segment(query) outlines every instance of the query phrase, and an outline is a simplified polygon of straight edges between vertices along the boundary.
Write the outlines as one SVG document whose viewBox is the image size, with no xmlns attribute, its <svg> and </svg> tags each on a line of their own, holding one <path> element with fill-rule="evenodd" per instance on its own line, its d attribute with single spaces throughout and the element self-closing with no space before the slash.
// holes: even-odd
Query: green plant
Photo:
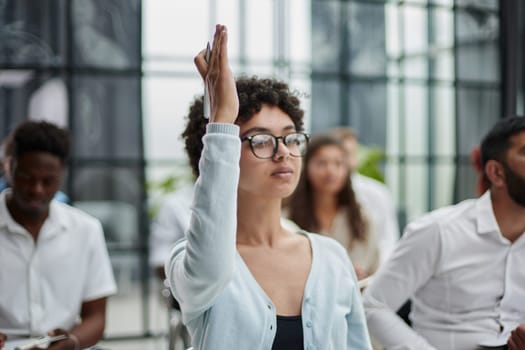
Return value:
<svg viewBox="0 0 525 350">
<path fill-rule="evenodd" d="M 384 150 L 379 147 L 369 147 L 361 145 L 359 147 L 359 157 L 358 172 L 361 174 L 374 179 L 383 183 L 385 183 L 384 175 L 381 169 L 381 164 L 385 161 L 386 157 Z"/>
<path fill-rule="evenodd" d="M 193 179 L 189 166 L 185 166 L 183 167 L 178 167 L 172 171 L 169 175 L 163 177 L 158 180 L 150 180 L 146 182 L 146 187 L 148 194 L 149 202 L 149 206 L 148 210 L 150 218 L 155 218 L 166 195 L 174 191 L 184 185 L 192 183 Z"/>
</svg>

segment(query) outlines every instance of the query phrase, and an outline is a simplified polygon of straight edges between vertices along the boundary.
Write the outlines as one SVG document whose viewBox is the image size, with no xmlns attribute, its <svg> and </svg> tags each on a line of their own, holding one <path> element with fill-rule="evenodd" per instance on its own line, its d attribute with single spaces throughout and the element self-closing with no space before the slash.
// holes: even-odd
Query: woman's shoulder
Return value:
<svg viewBox="0 0 525 350">
<path fill-rule="evenodd" d="M 319 234 L 305 231 L 301 229 L 300 233 L 306 235 L 310 240 L 312 244 L 312 250 L 316 250 L 321 256 L 329 256 L 347 261 L 348 259 L 348 255 L 346 249 L 334 238 Z"/>
<path fill-rule="evenodd" d="M 345 248 L 340 243 L 334 239 L 323 235 L 304 231 L 300 232 L 301 233 L 307 235 L 311 243 L 313 259 L 312 266 L 312 270 L 315 271 L 315 275 L 326 281 L 326 279 L 331 280 L 337 279 L 348 281 L 355 281 L 352 263 Z"/>
</svg>

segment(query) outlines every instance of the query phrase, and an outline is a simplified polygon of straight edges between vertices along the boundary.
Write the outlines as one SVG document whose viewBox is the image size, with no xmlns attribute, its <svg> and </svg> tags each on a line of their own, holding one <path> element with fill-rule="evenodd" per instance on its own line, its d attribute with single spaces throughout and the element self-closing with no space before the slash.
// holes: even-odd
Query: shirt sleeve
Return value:
<svg viewBox="0 0 525 350">
<path fill-rule="evenodd" d="M 114 279 L 112 267 L 107 249 L 101 224 L 97 219 L 94 225 L 92 232 L 90 232 L 91 237 L 90 244 L 90 253 L 88 265 L 89 271 L 87 275 L 88 276 L 84 290 L 83 299 L 84 302 L 90 301 L 115 294 L 117 290 L 116 284 Z"/>
<path fill-rule="evenodd" d="M 441 244 L 438 224 L 427 219 L 422 222 L 416 222 L 408 226 L 406 231 L 389 260 L 379 271 L 369 287 L 365 290 L 364 303 L 368 325 L 372 337 L 389 349 L 428 350 L 435 349 L 428 342 L 405 323 L 396 313 L 400 306 L 413 296 L 415 292 L 431 278 L 436 268 L 441 250 Z"/>
<path fill-rule="evenodd" d="M 383 197 L 384 197 L 382 201 L 384 206 L 384 220 L 382 230 L 383 230 L 381 239 L 380 240 L 380 264 L 386 262 L 390 256 L 394 248 L 396 243 L 399 239 L 399 226 L 397 218 L 397 213 L 392 196 L 390 192 L 387 188 L 384 188 L 382 192 Z"/>
<path fill-rule="evenodd" d="M 195 192 L 189 228 L 186 234 L 186 239 L 175 246 L 165 266 L 166 274 L 175 298 L 180 302 L 184 322 L 186 323 L 197 317 L 211 307 L 233 276 L 236 251 L 235 238 L 236 234 L 237 190 L 239 176 L 240 142 L 238 125 L 230 124 L 210 123 L 207 127 L 207 133 L 202 140 L 204 145 L 199 165 L 200 175 L 195 184 Z"/>
</svg>

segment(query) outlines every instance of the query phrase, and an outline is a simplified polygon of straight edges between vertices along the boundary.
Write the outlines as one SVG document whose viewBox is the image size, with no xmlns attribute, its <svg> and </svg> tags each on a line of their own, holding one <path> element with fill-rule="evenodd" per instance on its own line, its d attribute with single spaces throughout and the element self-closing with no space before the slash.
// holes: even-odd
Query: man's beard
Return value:
<svg viewBox="0 0 525 350">
<path fill-rule="evenodd" d="M 513 200 L 515 202 L 521 206 L 525 208 L 525 178 L 520 176 L 520 175 L 509 167 L 506 163 L 502 163 L 505 175 L 507 190 L 508 194 Z"/>
</svg>

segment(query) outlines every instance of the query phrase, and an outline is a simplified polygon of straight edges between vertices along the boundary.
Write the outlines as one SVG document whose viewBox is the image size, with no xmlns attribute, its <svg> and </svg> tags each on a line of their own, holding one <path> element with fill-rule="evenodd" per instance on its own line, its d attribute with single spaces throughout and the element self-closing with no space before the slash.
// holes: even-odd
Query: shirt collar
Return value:
<svg viewBox="0 0 525 350">
<path fill-rule="evenodd" d="M 490 191 L 488 190 L 477 200 L 476 205 L 476 218 L 478 230 L 478 234 L 496 233 L 500 233 L 500 229 L 494 214 L 492 204 Z"/>
<path fill-rule="evenodd" d="M 6 201 L 7 199 L 7 195 L 11 192 L 11 188 L 5 188 L 0 194 L 0 227 L 6 227 L 8 232 L 12 232 L 18 234 L 28 234 L 28 232 L 19 224 L 13 219 L 7 207 Z"/>
<path fill-rule="evenodd" d="M 42 228 L 42 231 L 46 230 L 46 236 L 49 237 L 53 236 L 59 233 L 69 232 L 68 227 L 71 227 L 71 222 L 68 216 L 64 215 L 64 211 L 60 210 L 59 206 L 66 205 L 53 199 L 50 204 L 49 209 L 49 214 L 47 219 Z"/>
<path fill-rule="evenodd" d="M 54 200 L 50 202 L 49 214 L 41 229 L 40 235 L 39 239 L 51 237 L 61 232 L 68 232 L 67 228 L 70 224 L 68 218 L 62 215 L 62 211 L 58 210 L 57 206 L 62 205 Z M 0 193 L 0 227 L 7 227 L 8 231 L 20 234 L 28 234 L 27 230 L 13 219 L 7 207 L 6 200 L 7 194 L 11 192 L 11 188 L 7 188 Z"/>
</svg>

